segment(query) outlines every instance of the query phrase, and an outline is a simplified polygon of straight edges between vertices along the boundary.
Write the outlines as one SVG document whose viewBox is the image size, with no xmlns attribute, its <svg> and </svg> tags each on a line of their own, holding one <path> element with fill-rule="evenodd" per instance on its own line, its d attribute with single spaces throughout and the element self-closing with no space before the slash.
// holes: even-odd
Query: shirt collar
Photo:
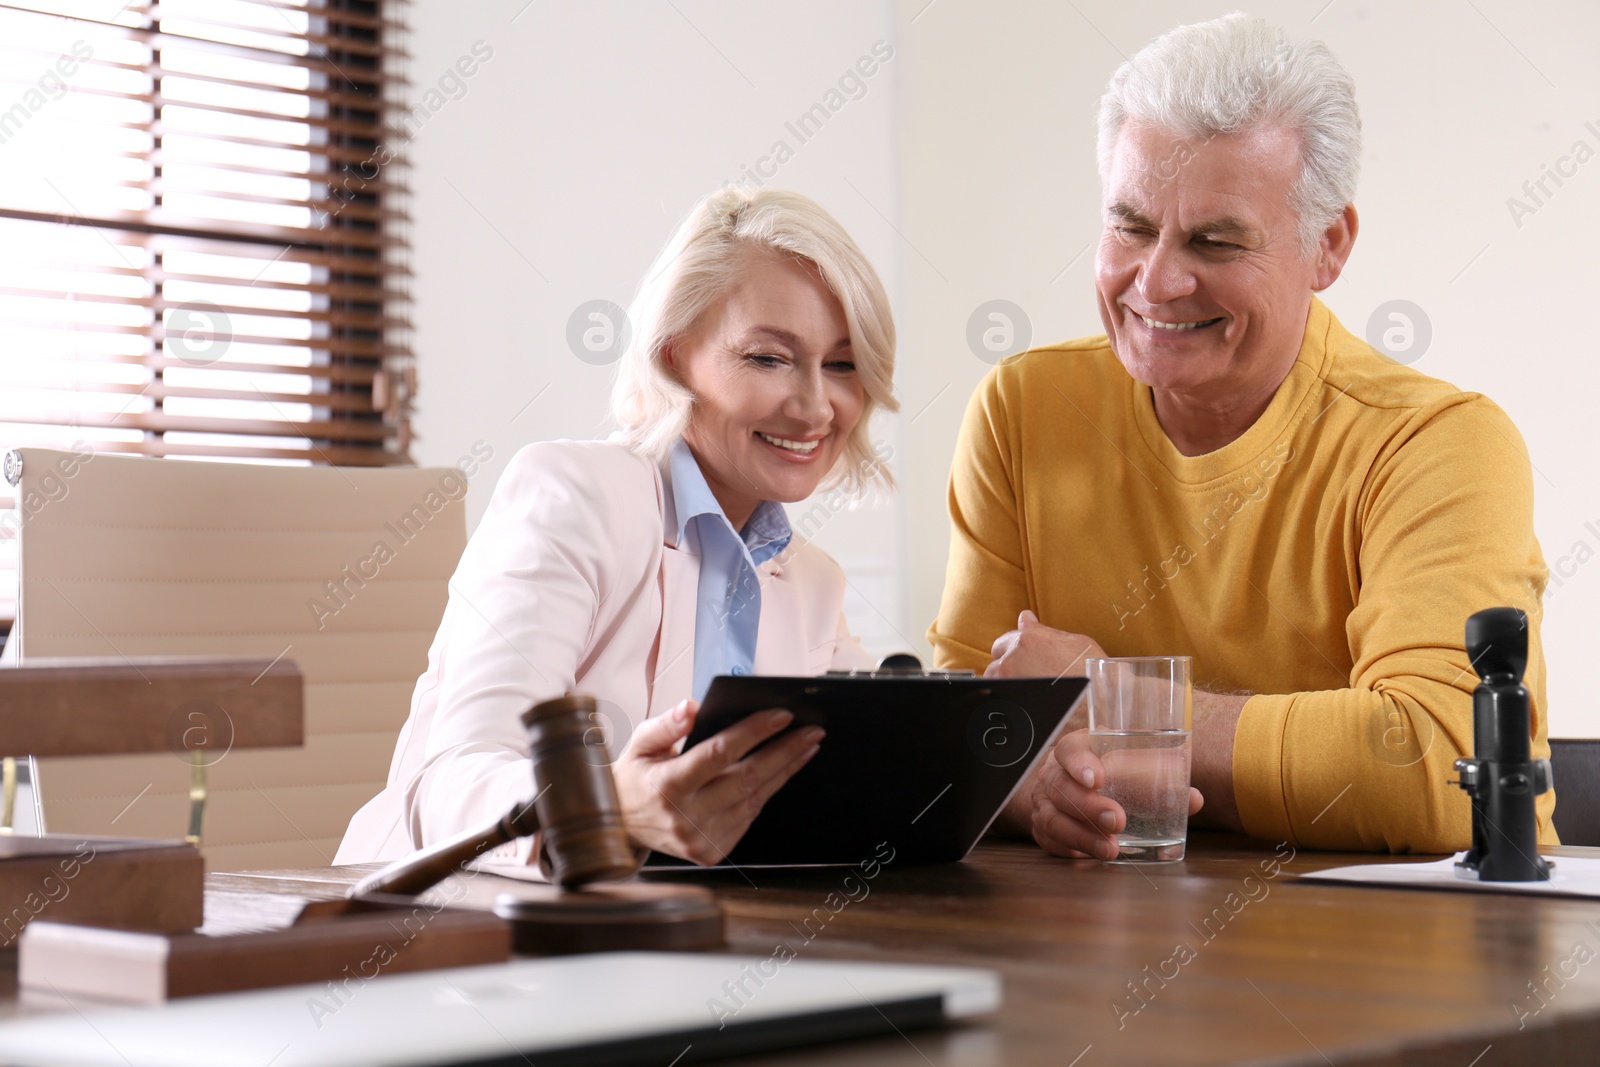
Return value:
<svg viewBox="0 0 1600 1067">
<path fill-rule="evenodd" d="M 732 526 L 710 488 L 696 459 L 684 440 L 680 438 L 671 448 L 668 455 L 667 472 L 670 478 L 676 522 L 676 542 L 682 545 L 688 522 L 699 515 L 713 516 L 731 531 Z M 792 540 L 792 530 L 786 512 L 779 502 L 763 500 L 756 508 L 742 533 L 738 531 L 755 564 L 759 564 L 783 551 Z"/>
</svg>

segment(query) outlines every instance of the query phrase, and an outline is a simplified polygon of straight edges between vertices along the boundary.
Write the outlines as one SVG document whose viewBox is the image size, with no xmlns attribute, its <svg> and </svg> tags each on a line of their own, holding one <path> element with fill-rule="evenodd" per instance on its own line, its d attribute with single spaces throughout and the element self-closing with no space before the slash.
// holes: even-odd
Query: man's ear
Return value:
<svg viewBox="0 0 1600 1067">
<path fill-rule="evenodd" d="M 1353 204 L 1346 204 L 1340 215 L 1334 219 L 1323 234 L 1318 247 L 1316 270 L 1312 289 L 1319 292 L 1328 288 L 1338 279 L 1351 253 L 1359 228 L 1359 219 Z"/>
</svg>

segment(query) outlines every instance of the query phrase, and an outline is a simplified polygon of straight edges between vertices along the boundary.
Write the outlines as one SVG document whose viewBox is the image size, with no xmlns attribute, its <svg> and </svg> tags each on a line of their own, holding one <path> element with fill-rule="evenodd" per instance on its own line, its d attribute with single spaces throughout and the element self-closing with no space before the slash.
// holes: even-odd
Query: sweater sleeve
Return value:
<svg viewBox="0 0 1600 1067">
<path fill-rule="evenodd" d="M 1022 539 L 1012 468 L 1011 442 L 1008 438 L 997 370 L 990 373 L 970 401 L 957 442 L 947 494 L 951 523 L 951 543 L 939 615 L 928 631 L 936 668 L 982 670 L 990 663 L 993 641 L 1015 627 L 1018 614 L 1029 605 Z"/>
<path fill-rule="evenodd" d="M 1464 649 L 1464 624 L 1470 614 L 1491 606 L 1518 606 L 1529 615 L 1529 660 L 1524 682 L 1532 696 L 1534 756 L 1546 756 L 1545 671 L 1539 628 L 1547 572 L 1534 535 L 1532 471 L 1523 443 L 1511 420 L 1492 402 L 1477 394 L 1460 394 L 1420 412 L 1380 450 L 1366 475 L 1355 520 L 1356 605 L 1345 626 L 1353 666 L 1348 689 L 1255 696 L 1247 701 L 1235 732 L 1234 793 L 1248 834 L 1314 848 L 1442 853 L 1470 846 L 1470 805 L 1466 794 L 1449 784 L 1455 759 L 1473 748 L 1471 693 L 1478 681 Z M 1552 793 L 1538 801 L 1540 841 L 1554 844 Z"/>
</svg>

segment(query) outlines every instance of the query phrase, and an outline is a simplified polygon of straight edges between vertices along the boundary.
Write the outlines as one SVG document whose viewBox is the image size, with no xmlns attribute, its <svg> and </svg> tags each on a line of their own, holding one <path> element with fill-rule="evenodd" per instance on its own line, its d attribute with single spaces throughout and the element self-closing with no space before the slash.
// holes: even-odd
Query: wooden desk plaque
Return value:
<svg viewBox="0 0 1600 1067">
<path fill-rule="evenodd" d="M 203 860 L 197 848 L 205 794 L 205 764 L 219 749 L 296 746 L 303 743 L 303 681 L 293 661 L 227 658 L 134 657 L 35 659 L 23 666 L 0 669 L 0 754 L 5 756 L 0 821 L 0 948 L 14 944 L 28 924 L 38 918 L 164 933 L 191 930 L 203 923 Z M 189 841 L 55 835 L 26 836 L 11 833 L 15 758 L 153 753 L 165 750 L 194 762 Z"/>
<path fill-rule="evenodd" d="M 17 985 L 32 999 L 52 1000 L 59 996 L 148 1004 L 185 996 L 299 984 L 329 983 L 340 998 L 378 975 L 506 961 L 511 955 L 511 928 L 504 920 L 480 911 L 430 907 L 412 899 L 365 900 L 354 914 L 346 901 L 307 903 L 296 925 L 260 932 L 214 936 L 196 932 L 159 934 L 107 929 L 41 920 L 31 925 L 20 939 Z"/>
<path fill-rule="evenodd" d="M 0 669 L 0 755 L 41 757 L 109 755 L 172 751 L 181 755 L 203 745 L 208 748 L 298 747 L 303 744 L 303 681 L 298 666 L 290 660 L 166 657 L 33 659 L 24 666 Z"/>
</svg>

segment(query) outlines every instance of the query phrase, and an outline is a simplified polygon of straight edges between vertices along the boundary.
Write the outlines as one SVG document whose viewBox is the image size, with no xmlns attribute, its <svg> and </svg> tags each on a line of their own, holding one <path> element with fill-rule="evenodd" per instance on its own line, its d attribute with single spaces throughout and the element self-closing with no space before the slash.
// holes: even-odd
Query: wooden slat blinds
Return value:
<svg viewBox="0 0 1600 1067">
<path fill-rule="evenodd" d="M 0 450 L 32 444 L 162 456 L 357 465 L 408 464 L 414 370 L 409 348 L 406 162 L 385 126 L 405 100 L 403 0 L 131 0 L 42 0 L 0 4 Z M 0 619 L 9 616 L 14 521 L 0 521 Z"/>
</svg>

